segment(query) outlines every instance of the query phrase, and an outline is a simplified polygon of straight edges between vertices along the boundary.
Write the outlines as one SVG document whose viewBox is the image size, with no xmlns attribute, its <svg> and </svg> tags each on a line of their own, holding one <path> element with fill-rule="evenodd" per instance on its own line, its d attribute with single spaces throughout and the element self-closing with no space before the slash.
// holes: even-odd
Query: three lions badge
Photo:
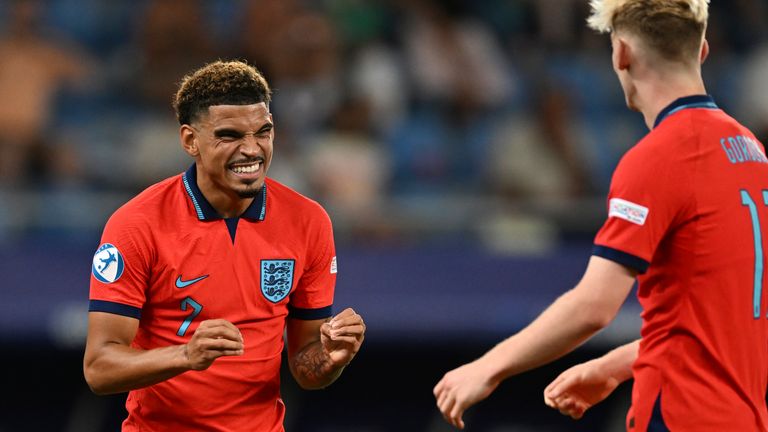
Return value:
<svg viewBox="0 0 768 432">
<path fill-rule="evenodd" d="M 279 259 L 275 260 L 261 260 L 261 290 L 264 297 L 272 303 L 276 303 L 284 299 L 289 293 L 293 284 L 294 270 L 295 261 L 291 259 Z"/>
</svg>

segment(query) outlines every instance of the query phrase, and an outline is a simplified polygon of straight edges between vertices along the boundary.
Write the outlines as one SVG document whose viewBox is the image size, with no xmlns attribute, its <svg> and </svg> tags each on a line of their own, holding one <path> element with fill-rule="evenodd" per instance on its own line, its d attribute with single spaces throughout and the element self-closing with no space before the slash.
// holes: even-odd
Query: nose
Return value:
<svg viewBox="0 0 768 432">
<path fill-rule="evenodd" d="M 240 152 L 246 155 L 253 155 L 258 153 L 261 148 L 260 138 L 258 137 L 257 133 L 253 132 L 249 132 L 244 135 L 240 147 Z"/>
</svg>

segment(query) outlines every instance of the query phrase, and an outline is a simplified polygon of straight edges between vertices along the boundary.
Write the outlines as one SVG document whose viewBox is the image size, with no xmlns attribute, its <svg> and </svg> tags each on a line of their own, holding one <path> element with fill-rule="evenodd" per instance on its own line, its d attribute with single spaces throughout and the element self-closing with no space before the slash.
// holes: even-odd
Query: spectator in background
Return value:
<svg viewBox="0 0 768 432">
<path fill-rule="evenodd" d="M 756 135 L 763 143 L 768 142 L 768 39 L 765 39 L 760 47 L 754 51 L 748 56 L 744 68 L 741 82 L 742 86 L 742 98 L 743 104 L 740 108 L 746 124 L 754 130 Z"/>
<path fill-rule="evenodd" d="M 586 137 L 578 122 L 573 121 L 571 97 L 566 89 L 549 85 L 537 93 L 537 97 L 529 110 L 516 110 L 497 124 L 493 137 L 487 169 L 491 188 L 505 197 L 542 199 L 582 197 L 593 190 L 588 176 L 581 143 Z"/>
<path fill-rule="evenodd" d="M 299 169 L 310 138 L 328 125 L 342 98 L 342 69 L 340 45 L 335 27 L 326 15 L 308 8 L 293 0 L 260 0 L 247 3 L 241 30 L 241 50 L 249 61 L 264 61 L 265 77 L 271 77 L 276 93 L 271 109 L 281 119 L 280 140 L 281 158 L 275 161 L 272 171 L 273 176 L 288 185 L 301 191 L 308 190 L 306 173 Z"/>
<path fill-rule="evenodd" d="M 285 48 L 280 44 L 284 31 L 295 16 L 306 11 L 296 0 L 254 0 L 246 3 L 243 10 L 240 25 L 240 54 L 255 64 L 262 65 L 263 74 L 268 77 L 273 76 L 275 67 L 275 60 Z"/>
<path fill-rule="evenodd" d="M 351 54 L 346 75 L 349 79 L 350 87 L 349 91 L 351 97 L 365 99 L 370 109 L 370 116 L 373 123 L 372 126 L 377 134 L 383 136 L 391 133 L 393 128 L 401 121 L 407 112 L 409 95 L 406 90 L 408 83 L 405 76 L 402 54 L 396 49 L 378 38 L 369 41 L 361 45 Z"/>
<path fill-rule="evenodd" d="M 132 84 L 132 89 L 137 92 L 141 103 L 154 108 L 160 107 L 167 109 L 168 102 L 174 92 L 176 80 L 202 63 L 210 60 L 216 51 L 215 43 L 210 36 L 209 25 L 205 20 L 201 2 L 197 0 L 179 2 L 163 0 L 151 0 L 145 7 L 143 17 L 138 20 L 139 25 L 135 47 L 138 51 L 130 58 L 135 67 L 134 71 L 136 79 Z"/>
<path fill-rule="evenodd" d="M 336 31 L 329 19 L 323 14 L 308 10 L 298 10 L 287 19 L 282 28 L 278 29 L 276 37 L 276 46 L 280 48 L 274 51 L 270 62 L 273 81 L 280 97 L 275 101 L 274 108 L 275 115 L 283 118 L 285 123 L 283 127 L 288 128 L 299 140 L 302 134 L 310 134 L 326 124 L 336 110 L 341 98 L 342 67 L 340 47 Z M 244 36 L 250 38 L 260 38 L 262 33 L 245 32 Z"/>
<path fill-rule="evenodd" d="M 761 21 L 768 13 L 768 2 L 756 0 L 740 0 L 736 2 L 739 13 L 734 21 L 741 33 L 746 33 L 752 49 L 746 55 L 744 59 L 743 74 L 737 78 L 742 87 L 739 100 L 743 102 L 740 110 L 747 126 L 753 129 L 758 138 L 764 143 L 768 142 L 768 33 Z M 745 22 L 750 24 L 748 28 L 744 28 Z"/>
<path fill-rule="evenodd" d="M 334 218 L 343 224 L 351 227 L 351 231 L 360 236 L 376 234 L 365 227 L 382 227 L 384 220 L 383 203 L 388 184 L 390 170 L 389 155 L 383 143 L 375 138 L 372 132 L 371 109 L 366 99 L 348 99 L 342 103 L 333 117 L 332 126 L 326 131 L 318 134 L 310 139 L 305 158 L 305 169 L 313 195 L 326 205 Z"/>
<path fill-rule="evenodd" d="M 77 157 L 71 154 L 72 148 L 56 141 L 59 137 L 54 133 L 49 133 L 57 95 L 62 89 L 73 86 L 84 86 L 89 75 L 94 69 L 94 63 L 85 52 L 73 43 L 65 42 L 63 38 L 42 27 L 43 4 L 35 0 L 14 0 L 10 5 L 6 32 L 0 39 L 0 58 L 3 62 L 0 71 L 0 184 L 16 184 L 38 181 L 54 168 L 63 175 L 76 176 L 78 170 Z"/>
<path fill-rule="evenodd" d="M 131 151 L 126 153 L 126 164 L 129 168 L 124 176 L 129 178 L 130 187 L 135 189 L 164 178 L 184 168 L 183 162 L 179 160 L 176 147 L 170 146 L 157 146 L 158 142 L 175 142 L 178 127 L 168 115 L 168 102 L 173 95 L 178 78 L 215 57 L 217 53 L 221 55 L 211 34 L 211 24 L 207 22 L 202 2 L 198 0 L 186 1 L 149 0 L 143 8 L 131 49 L 127 50 L 120 59 L 121 69 L 128 73 L 122 97 L 133 103 L 132 120 L 137 126 L 125 132 L 125 136 L 118 138 L 125 140 Z"/>
<path fill-rule="evenodd" d="M 395 18 L 393 12 L 387 3 L 379 1 L 353 0 L 338 0 L 330 2 L 327 12 L 338 31 L 345 60 L 344 76 L 348 85 L 347 97 L 356 100 L 365 99 L 374 132 L 381 137 L 388 135 L 406 113 L 409 94 L 407 90 L 409 85 L 404 72 L 403 56 L 394 40 Z"/>
<path fill-rule="evenodd" d="M 465 17 L 459 3 L 439 4 L 432 0 L 400 2 L 405 16 L 405 24 L 401 34 L 416 107 L 411 117 L 399 128 L 400 133 L 392 139 L 396 156 L 396 166 L 399 184 L 433 183 L 440 190 L 451 188 L 477 186 L 487 154 L 489 123 L 494 112 L 506 103 L 513 89 L 513 85 L 503 52 L 488 27 Z"/>
<path fill-rule="evenodd" d="M 402 37 L 413 84 L 414 97 L 417 101 L 429 103 L 443 103 L 472 111 L 499 107 L 505 103 L 512 89 L 502 49 L 486 25 L 462 16 L 462 9 L 454 2 L 448 5 L 437 3 L 433 0 L 416 0 L 403 3 L 407 18 Z"/>
</svg>

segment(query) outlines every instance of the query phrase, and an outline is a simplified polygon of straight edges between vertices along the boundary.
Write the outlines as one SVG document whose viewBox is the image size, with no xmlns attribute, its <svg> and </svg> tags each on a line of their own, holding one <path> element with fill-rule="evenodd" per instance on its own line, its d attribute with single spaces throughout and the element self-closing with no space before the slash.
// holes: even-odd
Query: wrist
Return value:
<svg viewBox="0 0 768 432">
<path fill-rule="evenodd" d="M 632 377 L 631 363 L 628 364 L 620 359 L 614 358 L 609 354 L 603 356 L 592 360 L 589 362 L 594 362 L 594 369 L 600 371 L 608 377 L 616 380 L 620 383 Z"/>
<path fill-rule="evenodd" d="M 474 361 L 477 369 L 486 380 L 490 384 L 495 387 L 499 385 L 501 382 L 509 376 L 506 370 L 500 366 L 500 362 L 496 361 L 490 353 L 486 353 L 486 354 Z"/>
<path fill-rule="evenodd" d="M 174 363 L 175 368 L 183 370 L 190 370 L 195 369 L 190 358 L 188 344 L 183 344 L 176 347 L 176 354 L 174 357 L 176 361 Z"/>
</svg>

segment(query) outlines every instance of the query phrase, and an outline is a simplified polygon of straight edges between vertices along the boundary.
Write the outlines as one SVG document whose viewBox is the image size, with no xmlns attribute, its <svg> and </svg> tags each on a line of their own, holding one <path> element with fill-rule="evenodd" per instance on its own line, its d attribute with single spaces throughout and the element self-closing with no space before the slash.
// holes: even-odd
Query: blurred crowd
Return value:
<svg viewBox="0 0 768 432">
<path fill-rule="evenodd" d="M 502 232 L 518 238 L 525 232 L 546 237 L 542 221 L 567 222 L 591 229 L 618 158 L 646 132 L 641 116 L 626 110 L 620 88 L 611 68 L 609 39 L 586 29 L 587 0 L 3 0 L 0 4 L 0 200 L 0 239 L 35 230 L 99 229 L 117 205 L 154 182 L 184 170 L 191 162 L 178 147 L 178 127 L 169 102 L 180 77 L 210 60 L 237 58 L 258 66 L 273 86 L 276 141 L 271 176 L 322 203 L 331 212 L 340 236 L 361 241 L 399 241 L 427 231 L 449 237 L 479 232 L 476 224 L 498 228 L 485 236 L 496 240 Z M 768 141 L 768 0 L 731 0 L 713 2 L 708 36 L 712 53 L 705 66 L 705 82 L 719 104 Z"/>
</svg>

